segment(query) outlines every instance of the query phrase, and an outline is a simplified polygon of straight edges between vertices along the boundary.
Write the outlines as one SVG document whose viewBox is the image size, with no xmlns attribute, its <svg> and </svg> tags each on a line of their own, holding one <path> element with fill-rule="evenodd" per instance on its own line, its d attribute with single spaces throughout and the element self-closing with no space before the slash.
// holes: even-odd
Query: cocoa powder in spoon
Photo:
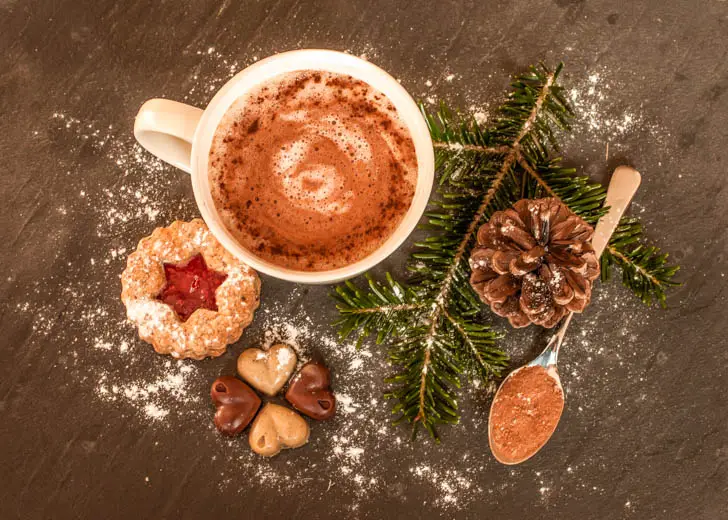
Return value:
<svg viewBox="0 0 728 520">
<path fill-rule="evenodd" d="M 564 407 L 564 394 L 556 379 L 542 366 L 526 366 L 509 377 L 497 394 L 491 409 L 489 426 L 491 449 L 496 459 L 505 464 L 514 464 L 522 462 L 537 452 L 550 438 L 558 423 Z"/>
</svg>

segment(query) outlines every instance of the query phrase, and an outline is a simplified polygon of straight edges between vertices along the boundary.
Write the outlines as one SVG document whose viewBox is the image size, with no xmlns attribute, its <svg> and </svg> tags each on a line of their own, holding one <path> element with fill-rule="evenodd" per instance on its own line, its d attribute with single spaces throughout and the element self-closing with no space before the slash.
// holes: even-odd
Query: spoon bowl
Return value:
<svg viewBox="0 0 728 520">
<path fill-rule="evenodd" d="M 557 427 L 564 408 L 564 393 L 555 363 L 547 366 L 538 363 L 526 365 L 517 369 L 510 374 L 495 396 L 490 410 L 488 435 L 491 451 L 498 462 L 507 465 L 519 464 L 535 455 L 548 441 Z M 519 390 L 519 379 L 540 379 L 537 389 L 526 395 Z M 507 429 L 508 426 L 514 426 L 518 422 L 522 423 L 525 430 L 530 432 L 524 443 L 522 432 Z M 506 446 L 514 445 L 521 446 L 521 450 L 515 450 L 510 454 L 502 453 L 499 448 L 500 443 Z M 534 413 L 526 413 L 508 414 L 513 410 L 518 410 L 522 407 L 533 407 Z M 505 416 L 510 420 L 494 420 L 496 415 L 501 419 Z M 501 427 L 501 432 L 495 432 L 494 427 Z"/>
</svg>

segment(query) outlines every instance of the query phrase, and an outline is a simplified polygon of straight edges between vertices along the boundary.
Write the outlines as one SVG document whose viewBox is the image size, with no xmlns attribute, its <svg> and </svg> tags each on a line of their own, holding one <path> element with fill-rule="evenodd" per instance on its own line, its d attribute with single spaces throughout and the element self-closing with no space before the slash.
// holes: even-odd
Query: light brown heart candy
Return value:
<svg viewBox="0 0 728 520">
<path fill-rule="evenodd" d="M 309 427 L 305 419 L 291 409 L 271 403 L 267 403 L 254 421 L 249 434 L 249 443 L 253 452 L 269 457 L 276 455 L 283 449 L 297 448 L 307 443 L 309 436 Z"/>
<path fill-rule="evenodd" d="M 267 351 L 255 348 L 247 349 L 238 357 L 237 368 L 239 375 L 251 385 L 260 391 L 270 396 L 277 394 L 283 386 L 287 382 L 297 363 L 297 357 L 295 351 L 289 346 L 282 344 L 276 344 Z"/>
</svg>

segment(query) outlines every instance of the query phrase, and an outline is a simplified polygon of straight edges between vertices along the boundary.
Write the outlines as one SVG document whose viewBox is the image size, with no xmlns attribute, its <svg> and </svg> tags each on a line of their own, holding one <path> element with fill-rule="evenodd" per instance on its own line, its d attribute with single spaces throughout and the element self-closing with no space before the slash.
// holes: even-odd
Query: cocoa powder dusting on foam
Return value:
<svg viewBox="0 0 728 520">
<path fill-rule="evenodd" d="M 536 453 L 549 439 L 557 426 L 564 407 L 563 392 L 553 377 L 542 366 L 528 366 L 521 369 L 506 380 L 493 402 L 490 418 L 490 431 L 491 449 L 498 460 L 507 463 L 518 463 Z"/>
<path fill-rule="evenodd" d="M 414 146 L 408 130 L 387 97 L 367 84 L 349 76 L 317 71 L 304 71 L 281 75 L 249 92 L 234 103 L 216 131 L 210 156 L 209 172 L 213 198 L 225 224 L 241 245 L 263 259 L 278 265 L 298 270 L 317 271 L 342 267 L 362 259 L 378 248 L 394 231 L 410 207 L 417 179 L 417 163 Z"/>
</svg>

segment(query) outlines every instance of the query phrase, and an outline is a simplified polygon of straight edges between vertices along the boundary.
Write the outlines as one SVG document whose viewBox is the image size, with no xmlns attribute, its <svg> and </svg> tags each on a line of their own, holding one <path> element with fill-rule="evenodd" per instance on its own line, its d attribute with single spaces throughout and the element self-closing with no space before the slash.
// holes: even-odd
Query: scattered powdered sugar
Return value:
<svg viewBox="0 0 728 520">
<path fill-rule="evenodd" d="M 341 341 L 329 324 L 337 316 L 333 305 L 324 306 L 326 291 L 318 291 L 314 301 L 303 287 L 293 286 L 275 300 L 266 296 L 266 279 L 263 283 L 263 300 L 252 325 L 222 358 L 201 362 L 176 360 L 156 354 L 127 323 L 119 296 L 118 277 L 136 243 L 156 226 L 197 216 L 187 177 L 144 152 L 129 135 L 108 122 L 83 121 L 60 111 L 51 116 L 49 134 L 80 156 L 82 150 L 113 172 L 114 185 L 106 185 L 75 170 L 68 170 L 68 177 L 78 183 L 77 199 L 59 201 L 59 217 L 79 215 L 96 223 L 96 239 L 77 245 L 82 253 L 68 265 L 66 276 L 54 275 L 26 286 L 28 301 L 16 304 L 19 315 L 32 317 L 33 340 L 58 347 L 55 366 L 99 402 L 129 415 L 163 444 L 171 429 L 183 428 L 199 436 L 202 448 L 219 470 L 221 492 L 246 494 L 268 486 L 283 492 L 303 483 L 312 497 L 331 492 L 342 496 L 342 516 L 358 509 L 361 503 L 386 498 L 403 502 L 411 485 L 425 486 L 429 505 L 444 511 L 467 511 L 471 503 L 516 496 L 514 488 L 530 484 L 534 500 L 546 502 L 568 490 L 581 489 L 592 494 L 605 492 L 582 476 L 582 469 L 603 463 L 597 454 L 569 462 L 568 467 L 536 471 L 525 466 L 497 472 L 486 442 L 488 400 L 495 385 L 469 384 L 461 394 L 462 423 L 456 428 L 440 428 L 445 439 L 439 446 L 424 438 L 412 445 L 408 426 L 392 426 L 391 404 L 384 401 L 385 377 L 393 372 L 386 362 L 385 347 L 365 343 L 359 350 L 353 341 Z M 246 347 L 268 348 L 278 341 L 295 348 L 300 363 L 319 357 L 332 369 L 332 388 L 337 397 L 337 415 L 329 421 L 312 422 L 309 445 L 268 460 L 249 451 L 245 435 L 230 440 L 217 434 L 212 423 L 213 409 L 209 399 L 209 385 L 220 373 L 234 374 L 236 356 Z M 641 381 L 632 363 L 639 355 L 640 339 L 630 331 L 646 326 L 647 314 L 616 282 L 595 287 L 592 305 L 573 322 L 560 356 L 560 369 L 567 397 L 565 420 L 571 415 L 591 414 L 597 407 L 634 405 L 654 397 L 642 391 L 630 402 L 621 392 L 605 396 L 604 388 L 612 381 Z M 603 71 L 577 84 L 570 96 L 578 112 L 585 112 L 585 130 L 616 138 L 647 122 L 634 108 L 607 120 L 599 115 L 616 85 Z M 186 102 L 203 106 L 229 77 L 257 58 L 235 61 L 210 48 L 197 53 L 201 63 L 187 80 Z M 510 330 L 499 345 L 513 356 L 514 366 L 535 356 L 548 338 L 528 330 Z M 38 303 L 47 292 L 67 304 L 60 313 L 55 305 Z M 606 335 L 602 322 L 615 319 L 622 327 L 617 335 Z M 479 122 L 488 121 L 487 105 L 476 105 L 471 111 Z M 494 317 L 497 328 L 505 329 L 504 322 Z"/>
<path fill-rule="evenodd" d="M 635 136 L 643 135 L 665 153 L 670 151 L 672 136 L 667 129 L 647 116 L 640 100 L 625 104 L 622 92 L 627 85 L 623 72 L 617 73 L 605 67 L 597 67 L 584 73 L 575 72 L 567 69 L 560 82 L 565 88 L 565 96 L 575 113 L 571 129 L 560 137 L 565 149 L 570 150 L 577 146 L 580 151 L 598 152 L 608 160 L 611 155 L 624 151 L 626 142 L 633 141 Z M 451 84 L 456 77 L 453 73 L 427 79 L 424 83 L 425 89 L 418 92 L 416 97 L 430 105 L 430 110 L 435 110 L 444 90 L 465 100 L 466 116 L 471 117 L 480 125 L 488 126 L 495 108 L 505 101 L 503 93 L 494 92 L 493 99 L 482 99 L 483 87 L 469 88 L 457 84 L 457 92 Z M 484 75 L 490 81 L 499 81 L 514 71 L 491 71 Z"/>
<path fill-rule="evenodd" d="M 116 372 L 102 370 L 95 389 L 96 395 L 104 401 L 124 404 L 142 413 L 149 419 L 157 421 L 166 418 L 171 412 L 178 414 L 183 412 L 179 409 L 190 403 L 200 403 L 200 397 L 190 392 L 191 381 L 197 377 L 197 368 L 192 362 L 167 360 L 163 364 L 160 371 L 153 375 L 146 374 L 138 379 L 129 380 L 124 371 Z"/>
<path fill-rule="evenodd" d="M 169 414 L 169 410 L 160 408 L 160 407 L 153 403 L 150 403 L 144 406 L 144 411 L 147 417 L 154 420 L 160 420 L 165 418 Z"/>
<path fill-rule="evenodd" d="M 640 101 L 624 104 L 624 97 L 618 95 L 626 86 L 623 74 L 615 74 L 605 66 L 577 76 L 573 75 L 560 81 L 566 89 L 565 95 L 575 114 L 572 129 L 563 136 L 565 144 L 573 143 L 585 147 L 591 146 L 590 151 L 602 151 L 607 161 L 612 154 L 623 149 L 624 143 L 628 138 L 643 134 L 648 135 L 650 141 L 663 148 L 668 146 L 671 135 L 664 127 L 652 121 L 645 115 Z"/>
<path fill-rule="evenodd" d="M 472 480 L 460 471 L 453 469 L 438 470 L 426 464 L 422 464 L 410 468 L 411 474 L 418 478 L 431 482 L 439 489 L 440 495 L 436 497 L 435 504 L 440 506 L 447 505 L 452 505 L 457 503 L 459 495 L 465 494 L 475 486 Z"/>
<path fill-rule="evenodd" d="M 469 111 L 472 116 L 478 124 L 482 126 L 487 124 L 489 122 L 490 116 L 489 112 L 483 107 L 479 107 L 475 105 L 470 105 Z"/>
<path fill-rule="evenodd" d="M 355 372 L 364 366 L 366 360 L 371 359 L 373 354 L 367 348 L 357 348 L 355 344 L 351 342 L 345 342 L 342 344 L 338 339 L 329 336 L 321 338 L 322 344 L 330 350 L 336 350 L 348 359 L 348 367 L 350 371 Z"/>
<path fill-rule="evenodd" d="M 120 182 L 112 188 L 100 186 L 91 179 L 77 178 L 90 182 L 79 193 L 79 200 L 74 204 L 76 212 L 84 206 L 98 214 L 97 233 L 98 237 L 118 236 L 120 232 L 141 222 L 156 223 L 166 209 L 175 210 L 165 205 L 163 193 L 165 189 L 169 190 L 175 181 L 174 170 L 147 152 L 138 143 L 116 137 L 119 131 L 112 125 L 106 125 L 95 122 L 83 123 L 74 117 L 63 113 L 55 112 L 51 119 L 106 159 L 114 167 Z M 109 257 L 104 260 L 107 264 L 118 256 L 126 253 L 126 246 L 108 250 Z M 140 171 L 144 172 L 144 176 L 139 176 Z"/>
<path fill-rule="evenodd" d="M 605 77 L 605 73 L 596 72 L 588 75 L 586 81 L 582 81 L 575 86 L 568 90 L 568 99 L 577 114 L 578 125 L 595 134 L 600 134 L 613 139 L 623 136 L 643 121 L 642 115 L 629 108 L 610 114 L 605 113 L 605 107 L 609 102 L 609 96 L 613 85 Z"/>
<path fill-rule="evenodd" d="M 279 369 L 285 367 L 291 359 L 292 355 L 290 350 L 286 349 L 281 349 L 277 351 L 277 365 Z"/>
<path fill-rule="evenodd" d="M 576 411 L 580 413 L 597 409 L 603 405 L 603 388 L 612 380 L 622 379 L 636 383 L 645 382 L 645 376 L 636 372 L 634 365 L 645 353 L 640 347 L 640 340 L 632 331 L 646 328 L 650 322 L 650 313 L 636 302 L 629 290 L 618 285 L 595 287 L 591 304 L 584 314 L 575 319 L 562 347 L 567 354 L 560 357 L 560 371 L 565 392 L 578 393 Z M 619 316 L 621 326 L 607 336 L 604 331 L 603 323 L 610 321 L 615 316 Z M 647 399 L 647 394 L 640 394 L 634 397 L 638 403 Z M 615 404 L 620 407 L 622 402 L 618 398 Z M 579 353 L 573 357 L 568 352 Z"/>
<path fill-rule="evenodd" d="M 94 344 L 93 345 L 94 348 L 109 351 L 111 350 L 113 346 L 112 343 L 97 338 Z"/>
<path fill-rule="evenodd" d="M 322 359 L 332 370 L 332 386 L 337 399 L 337 416 L 328 422 L 312 424 L 312 436 L 316 436 L 318 429 L 331 429 L 327 436 L 317 438 L 314 442 L 323 443 L 322 451 L 329 454 L 325 461 L 330 470 L 322 473 L 322 477 L 332 478 L 340 490 L 347 489 L 359 498 L 365 497 L 378 486 L 377 471 L 371 461 L 378 458 L 378 450 L 371 444 L 376 438 L 375 432 L 382 427 L 378 418 L 382 411 L 380 405 L 381 389 L 371 384 L 375 369 L 382 369 L 382 360 L 376 360 L 367 346 L 357 349 L 354 342 L 339 342 L 330 326 L 316 324 L 304 307 L 290 314 L 286 309 L 287 302 L 274 302 L 261 313 L 259 325 L 262 330 L 263 347 L 266 348 L 275 343 L 282 342 L 296 349 L 301 363 L 314 356 Z M 290 301 L 299 300 L 301 289 L 295 288 L 289 297 Z M 268 481 L 279 481 L 276 477 L 268 474 Z"/>
<path fill-rule="evenodd" d="M 341 412 L 345 414 L 349 414 L 357 412 L 357 407 L 353 403 L 353 399 L 348 395 L 342 393 L 338 393 L 337 398 L 338 406 Z"/>
<path fill-rule="evenodd" d="M 291 321 L 282 321 L 278 320 L 270 326 L 264 333 L 264 337 L 261 348 L 268 350 L 274 344 L 280 342 L 287 344 L 297 351 L 302 351 L 302 341 L 305 336 L 310 333 L 311 328 L 308 323 L 303 323 L 296 325 Z M 271 313 L 270 309 L 263 308 L 260 310 L 268 315 Z M 265 317 L 270 320 L 269 316 Z"/>
</svg>

